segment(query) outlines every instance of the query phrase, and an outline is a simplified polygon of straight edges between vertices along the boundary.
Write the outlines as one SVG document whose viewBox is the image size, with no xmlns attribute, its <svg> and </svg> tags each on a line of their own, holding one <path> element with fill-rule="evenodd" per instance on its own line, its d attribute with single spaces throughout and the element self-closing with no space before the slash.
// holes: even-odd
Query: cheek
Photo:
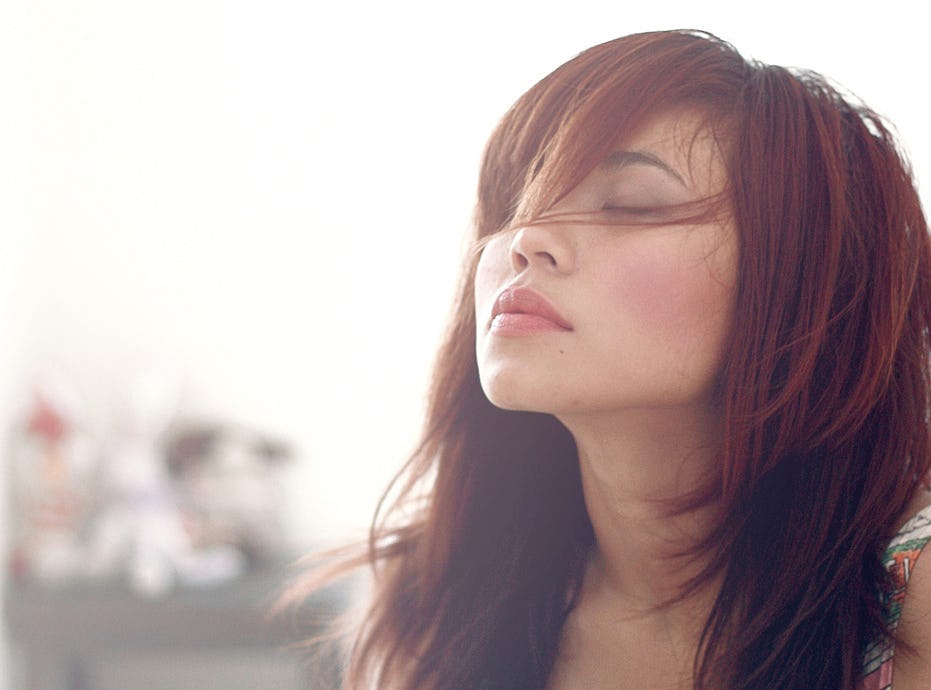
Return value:
<svg viewBox="0 0 931 690">
<path fill-rule="evenodd" d="M 729 265 L 721 265 L 716 257 L 686 257 L 665 251 L 654 251 L 628 256 L 620 265 L 616 264 L 608 281 L 618 312 L 631 318 L 643 335 L 663 339 L 660 344 L 672 349 L 691 348 L 712 337 L 717 341 L 727 327 L 730 310 L 732 280 L 729 274 Z"/>
<path fill-rule="evenodd" d="M 612 288 L 613 295 L 623 309 L 635 314 L 646 323 L 663 324 L 680 311 L 680 303 L 685 281 L 678 271 L 671 270 L 667 262 L 657 260 L 653 257 L 641 256 L 634 261 L 626 263 L 615 272 Z"/>
</svg>

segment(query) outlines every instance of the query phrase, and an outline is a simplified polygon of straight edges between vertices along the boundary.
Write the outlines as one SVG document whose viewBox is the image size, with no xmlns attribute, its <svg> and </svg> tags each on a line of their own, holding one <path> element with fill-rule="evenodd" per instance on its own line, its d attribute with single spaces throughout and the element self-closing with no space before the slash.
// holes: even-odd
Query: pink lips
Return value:
<svg viewBox="0 0 931 690">
<path fill-rule="evenodd" d="M 490 331 L 500 335 L 520 335 L 551 331 L 563 332 L 572 331 L 572 327 L 546 299 L 532 289 L 521 287 L 509 287 L 501 292 L 494 303 Z"/>
</svg>

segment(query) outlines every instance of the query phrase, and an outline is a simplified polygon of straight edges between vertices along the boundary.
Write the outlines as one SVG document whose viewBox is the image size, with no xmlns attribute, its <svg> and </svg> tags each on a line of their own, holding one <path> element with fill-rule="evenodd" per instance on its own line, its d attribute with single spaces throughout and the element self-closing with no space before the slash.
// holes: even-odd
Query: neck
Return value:
<svg viewBox="0 0 931 690">
<path fill-rule="evenodd" d="M 596 547 L 589 576 L 598 589 L 625 600 L 630 607 L 646 609 L 667 603 L 682 594 L 682 588 L 708 564 L 694 548 L 712 531 L 720 514 L 717 503 L 694 501 L 709 484 L 719 460 L 720 421 L 713 409 L 690 407 L 668 408 L 639 410 L 609 415 L 560 415 L 560 420 L 572 432 L 577 445 L 586 506 L 594 529 Z"/>
</svg>

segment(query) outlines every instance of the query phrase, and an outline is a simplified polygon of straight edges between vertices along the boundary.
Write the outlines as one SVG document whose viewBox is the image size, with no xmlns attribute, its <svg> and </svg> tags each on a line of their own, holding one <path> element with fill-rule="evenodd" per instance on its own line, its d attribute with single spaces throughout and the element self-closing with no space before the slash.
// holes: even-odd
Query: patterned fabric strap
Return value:
<svg viewBox="0 0 931 690">
<path fill-rule="evenodd" d="M 931 505 L 922 510 L 904 525 L 891 542 L 884 555 L 884 563 L 890 575 L 890 589 L 882 594 L 882 600 L 886 625 L 888 630 L 894 633 L 897 628 L 906 594 L 906 588 L 913 568 L 924 547 L 931 539 Z M 894 650 L 894 639 L 884 637 L 873 642 L 866 651 L 864 663 L 864 677 L 860 690 L 891 690 Z"/>
</svg>

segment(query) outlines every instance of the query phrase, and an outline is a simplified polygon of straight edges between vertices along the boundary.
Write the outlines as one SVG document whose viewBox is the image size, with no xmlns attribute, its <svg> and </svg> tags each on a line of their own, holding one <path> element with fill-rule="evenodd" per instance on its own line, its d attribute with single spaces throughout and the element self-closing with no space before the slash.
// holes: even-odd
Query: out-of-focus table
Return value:
<svg viewBox="0 0 931 690">
<path fill-rule="evenodd" d="M 128 658 L 153 661 L 152 669 L 179 679 L 170 681 L 174 690 L 203 683 L 189 672 L 189 682 L 180 677 L 184 667 L 200 667 L 200 678 L 209 677 L 211 659 L 267 659 L 266 669 L 290 664 L 294 670 L 279 677 L 295 677 L 295 687 L 332 690 L 338 687 L 339 663 L 334 653 L 318 655 L 314 663 L 293 649 L 295 643 L 324 631 L 323 625 L 339 616 L 347 607 L 350 588 L 332 587 L 314 596 L 297 613 L 269 619 L 269 606 L 292 573 L 284 565 L 262 569 L 222 585 L 193 589 L 180 589 L 162 598 L 144 599 L 119 586 L 78 585 L 56 588 L 12 581 L 7 583 L 4 600 L 6 626 L 22 667 L 19 674 L 26 690 L 96 690 L 106 687 L 107 667 Z M 284 683 L 245 677 L 241 687 L 252 688 Z M 203 686 L 203 690 L 229 687 L 227 682 Z M 248 675 L 248 664 L 233 672 L 235 676 Z M 174 663 L 176 670 L 163 668 Z"/>
</svg>

